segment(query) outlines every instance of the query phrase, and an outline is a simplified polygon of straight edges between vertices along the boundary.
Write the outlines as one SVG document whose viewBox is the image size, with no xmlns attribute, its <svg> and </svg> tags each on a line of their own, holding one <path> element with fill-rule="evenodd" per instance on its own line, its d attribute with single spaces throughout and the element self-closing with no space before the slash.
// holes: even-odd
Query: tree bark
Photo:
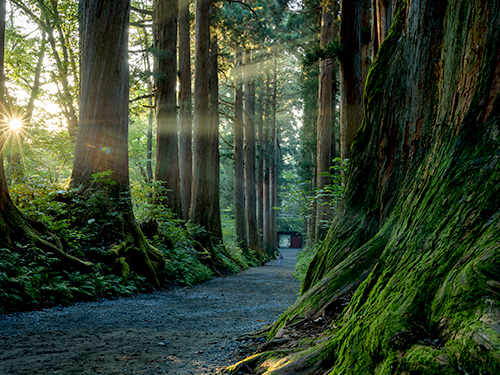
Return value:
<svg viewBox="0 0 500 375">
<path fill-rule="evenodd" d="M 109 1 L 103 2 L 95 0 L 82 0 L 84 15 L 83 19 L 81 76 L 86 78 L 82 82 L 80 101 L 80 120 L 76 146 L 71 186 L 75 188 L 88 187 L 93 183 L 92 175 L 103 172 L 111 171 L 110 179 L 116 182 L 111 189 L 111 196 L 119 197 L 122 192 L 129 193 L 128 142 L 128 101 L 129 97 L 128 84 L 128 27 L 129 5 L 127 1 L 121 0 L 112 6 Z"/>
<path fill-rule="evenodd" d="M 186 222 L 189 218 L 189 211 L 191 200 L 192 178 L 192 103 L 191 95 L 192 93 L 191 86 L 191 61 L 190 22 L 189 0 L 179 0 L 179 100 L 180 112 L 179 116 L 180 126 L 179 157 L 183 217 Z"/>
<path fill-rule="evenodd" d="M 210 0 L 196 0 L 195 55 L 194 103 L 193 122 L 193 182 L 192 199 L 190 211 L 190 220 L 194 223 L 203 226 L 208 230 L 210 226 L 210 208 L 206 206 L 211 202 L 210 195 L 210 173 L 214 173 L 210 168 L 209 158 L 210 150 L 210 135 L 211 119 L 209 105 L 209 64 L 210 58 L 209 54 L 210 32 L 209 20 L 210 16 Z"/>
<path fill-rule="evenodd" d="M 342 0 L 341 5 L 341 14 L 342 20 L 340 28 L 340 44 L 347 47 L 339 56 L 340 74 L 340 113 L 341 135 L 341 156 L 342 160 L 351 159 L 351 147 L 354 135 L 361 125 L 363 113 L 362 94 L 361 44 L 361 5 L 360 1 L 354 0 Z"/>
<path fill-rule="evenodd" d="M 177 73 L 177 10 L 178 0 L 156 0 L 154 11 L 155 46 L 158 51 L 155 57 L 155 74 L 156 78 L 155 87 L 156 115 L 156 152 L 155 179 L 162 182 L 162 186 L 167 190 L 161 194 L 164 198 L 164 202 L 178 217 L 182 217 L 182 204 L 180 188 L 177 110 L 176 95 Z"/>
<path fill-rule="evenodd" d="M 271 77 L 269 69 L 270 60 L 266 61 L 266 68 L 265 89 L 266 91 L 264 109 L 265 115 L 264 130 L 263 134 L 264 138 L 264 150 L 263 173 L 263 242 L 266 253 L 271 257 L 273 256 L 271 233 L 272 197 L 270 181 L 270 174 L 272 149 L 271 130 Z"/>
<path fill-rule="evenodd" d="M 396 0 L 372 0 L 372 59 L 374 59 L 381 45 L 388 35 L 390 27 L 392 22 L 393 12 L 393 4 Z"/>
<path fill-rule="evenodd" d="M 235 226 L 237 242 L 245 254 L 249 254 L 248 246 L 245 205 L 244 145 L 243 116 L 242 66 L 242 49 L 240 45 L 236 43 L 235 54 L 234 83 L 235 87 L 234 118 L 234 200 Z"/>
<path fill-rule="evenodd" d="M 269 232 L 269 244 L 268 244 L 270 253 L 274 255 L 277 250 L 277 211 L 273 208 L 277 207 L 278 161 L 279 154 L 278 133 L 276 117 L 277 113 L 277 68 L 276 61 L 273 61 L 272 82 L 272 95 L 270 103 L 271 108 L 270 129 L 270 152 L 269 181 Z"/>
<path fill-rule="evenodd" d="M 257 193 L 256 197 L 257 201 L 257 226 L 259 242 L 259 246 L 262 250 L 264 248 L 263 235 L 264 226 L 263 222 L 264 206 L 264 192 L 263 188 L 264 180 L 264 146 L 263 113 L 263 105 L 262 94 L 259 94 L 259 103 L 257 113 L 258 152 L 257 161 L 257 178 L 256 176 Z"/>
<path fill-rule="evenodd" d="M 360 23 L 361 27 L 361 56 L 362 78 L 362 90 L 364 90 L 365 85 L 370 65 L 371 59 L 371 55 L 372 45 L 371 38 L 365 37 L 365 33 L 367 33 L 370 28 L 370 23 L 372 15 L 371 0 L 361 0 L 361 19 Z"/>
<path fill-rule="evenodd" d="M 255 113 L 254 104 L 255 96 L 252 87 L 253 84 L 252 71 L 249 66 L 251 63 L 251 51 L 247 49 L 244 54 L 244 99 L 243 103 L 244 135 L 245 145 L 244 149 L 245 169 L 245 210 L 247 225 L 247 229 L 248 247 L 254 251 L 259 251 L 256 208 L 256 187 L 255 164 L 255 155 L 256 157 L 255 146 L 256 141 L 255 134 L 255 126 L 254 119 Z"/>
<path fill-rule="evenodd" d="M 210 105 L 209 103 L 210 118 L 209 167 L 208 165 L 210 179 L 209 183 L 210 191 L 208 206 L 210 209 L 210 223 L 209 230 L 215 243 L 217 244 L 222 243 L 222 230 L 220 208 L 220 174 L 219 151 L 219 107 L 218 54 L 218 43 L 216 35 L 211 35 L 210 42 L 209 91 L 209 95 Z"/>
<path fill-rule="evenodd" d="M 86 214 L 78 218 L 81 223 L 90 218 L 100 221 L 105 220 L 113 220 L 108 224 L 115 227 L 113 238 L 109 237 L 108 241 L 119 242 L 108 253 L 117 259 L 122 257 L 129 264 L 130 269 L 146 277 L 154 287 L 160 287 L 159 274 L 164 268 L 163 254 L 148 244 L 133 217 L 130 195 L 128 160 L 128 106 L 129 100 L 128 33 L 130 2 L 126 0 L 114 1 L 82 0 L 81 7 L 83 16 L 81 20 L 82 49 L 81 72 L 82 80 L 80 102 L 80 121 L 78 130 L 71 186 L 81 198 L 95 203 L 86 205 Z"/>
<path fill-rule="evenodd" d="M 332 139 L 335 139 L 333 125 L 334 127 L 335 99 L 336 92 L 335 87 L 335 78 L 333 68 L 334 62 L 331 60 L 321 59 L 319 66 L 318 105 L 317 134 L 317 175 L 316 179 L 317 183 L 317 190 L 324 191 L 325 187 L 331 183 L 331 179 L 323 174 L 330 173 L 330 168 L 332 164 Z M 326 235 L 327 229 L 327 223 L 331 215 L 330 198 L 323 193 L 318 197 L 316 205 L 316 212 L 315 241 L 318 242 L 323 240 Z M 334 41 L 334 23 L 338 10 L 337 6 L 332 3 L 328 3 L 323 6 L 321 29 L 320 47 L 323 48 Z"/>
</svg>

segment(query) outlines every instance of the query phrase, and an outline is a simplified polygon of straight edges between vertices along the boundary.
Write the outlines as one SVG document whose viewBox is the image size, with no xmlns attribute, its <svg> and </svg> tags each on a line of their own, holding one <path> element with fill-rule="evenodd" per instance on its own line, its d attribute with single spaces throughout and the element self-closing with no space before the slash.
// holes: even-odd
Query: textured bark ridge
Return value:
<svg viewBox="0 0 500 375">
<path fill-rule="evenodd" d="M 247 361 L 257 374 L 500 374 L 500 313 L 499 305 L 500 279 L 500 98 L 500 4 L 497 0 L 436 2 L 430 0 L 396 1 L 394 21 L 387 39 L 383 42 L 369 74 L 364 96 L 365 110 L 363 125 L 354 142 L 352 163 L 343 204 L 331 227 L 327 238 L 310 267 L 301 297 L 271 329 L 268 339 L 290 336 L 286 348 L 258 354 Z M 328 328 L 312 338 L 294 341 L 291 328 L 297 323 L 314 325 L 318 318 L 331 320 Z"/>
</svg>

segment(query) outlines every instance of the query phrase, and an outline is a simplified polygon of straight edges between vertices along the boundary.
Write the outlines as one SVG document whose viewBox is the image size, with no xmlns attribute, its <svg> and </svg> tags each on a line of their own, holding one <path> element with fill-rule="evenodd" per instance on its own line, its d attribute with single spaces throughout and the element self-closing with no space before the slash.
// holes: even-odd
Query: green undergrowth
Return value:
<svg viewBox="0 0 500 375">
<path fill-rule="evenodd" d="M 79 301 L 130 295 L 150 291 L 154 286 L 134 268 L 134 258 L 128 259 L 128 244 L 119 242 L 124 212 L 120 208 L 120 202 L 108 202 L 104 194 L 97 194 L 86 200 L 43 178 L 32 177 L 12 186 L 11 195 L 14 201 L 28 219 L 41 223 L 61 240 L 65 252 L 93 264 L 92 268 L 82 269 L 63 261 L 54 254 L 26 244 L 17 244 L 13 247 L 0 248 L 0 313 L 68 304 Z M 233 273 L 258 264 L 256 256 L 246 257 L 233 241 L 229 240 L 213 249 L 220 263 L 215 270 L 206 252 L 192 239 L 205 230 L 176 218 L 167 207 L 153 202 L 152 197 L 157 187 L 153 184 L 132 186 L 132 196 L 122 198 L 132 199 L 135 215 L 150 246 L 164 258 L 164 264 L 158 275 L 162 285 L 192 285 L 203 282 L 221 273 Z M 93 209 L 96 205 L 106 208 L 99 214 Z M 105 180 L 105 175 L 97 177 Z"/>
<path fill-rule="evenodd" d="M 317 252 L 317 247 L 313 245 L 303 248 L 297 255 L 297 262 L 294 269 L 293 276 L 302 284 L 306 276 L 307 270 L 310 264 Z"/>
</svg>

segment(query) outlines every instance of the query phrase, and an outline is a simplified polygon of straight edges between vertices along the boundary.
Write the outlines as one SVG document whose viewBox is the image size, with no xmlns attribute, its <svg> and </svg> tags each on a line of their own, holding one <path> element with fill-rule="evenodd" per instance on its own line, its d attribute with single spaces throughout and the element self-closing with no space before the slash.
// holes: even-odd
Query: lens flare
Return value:
<svg viewBox="0 0 500 375">
<path fill-rule="evenodd" d="M 17 131 L 19 131 L 23 126 L 23 122 L 19 119 L 14 119 L 16 118 L 9 120 L 9 126 L 12 130 Z"/>
</svg>

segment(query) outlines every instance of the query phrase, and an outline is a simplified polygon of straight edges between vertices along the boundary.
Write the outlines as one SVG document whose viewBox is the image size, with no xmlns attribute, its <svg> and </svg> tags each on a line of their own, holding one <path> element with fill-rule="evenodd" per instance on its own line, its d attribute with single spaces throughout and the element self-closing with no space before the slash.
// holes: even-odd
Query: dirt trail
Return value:
<svg viewBox="0 0 500 375">
<path fill-rule="evenodd" d="M 261 328 L 277 319 L 296 299 L 299 285 L 292 275 L 298 249 L 283 249 L 284 260 L 281 268 L 276 259 L 261 267 L 252 268 L 235 275 L 211 280 L 195 287 L 179 288 L 126 298 L 87 303 L 80 303 L 67 307 L 4 315 L 0 315 L 0 375 L 89 374 L 214 374 L 236 360 L 236 351 L 246 343 L 235 340 L 241 335 Z"/>
</svg>

